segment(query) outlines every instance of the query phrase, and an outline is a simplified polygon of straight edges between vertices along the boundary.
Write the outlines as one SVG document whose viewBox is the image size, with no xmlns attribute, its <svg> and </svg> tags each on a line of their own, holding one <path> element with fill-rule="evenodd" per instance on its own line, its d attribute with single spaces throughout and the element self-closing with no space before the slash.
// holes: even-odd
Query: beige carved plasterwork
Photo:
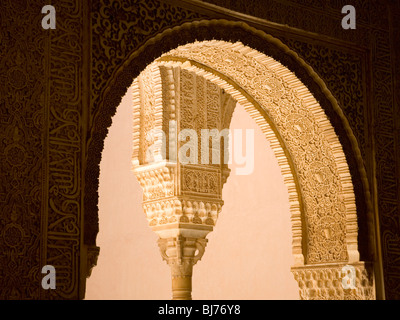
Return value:
<svg viewBox="0 0 400 320">
<path fill-rule="evenodd" d="M 174 190 L 175 186 L 174 181 L 174 168 L 172 167 L 162 166 L 164 167 L 157 167 L 150 170 L 137 171 L 136 176 L 143 190 L 143 201 L 149 201 L 166 197 L 174 196 Z"/>
<path fill-rule="evenodd" d="M 337 137 L 326 116 L 317 102 L 303 84 L 286 68 L 276 61 L 239 43 L 232 44 L 220 41 L 209 41 L 182 46 L 165 54 L 159 59 L 160 63 L 174 61 L 191 70 L 197 69 L 200 74 L 204 74 L 206 70 L 212 70 L 209 77 L 244 105 L 263 129 L 273 148 L 279 144 L 283 145 L 285 150 L 275 148 L 278 161 L 286 151 L 290 156 L 300 192 L 297 199 L 291 198 L 294 244 L 293 250 L 298 255 L 302 236 L 298 229 L 301 222 L 300 211 L 301 205 L 305 221 L 304 227 L 307 236 L 306 263 L 336 262 L 349 260 L 358 262 L 357 237 L 357 226 L 354 194 L 345 157 Z M 285 177 L 292 174 L 285 161 L 281 161 L 282 172 Z M 298 193 L 294 189 L 293 180 L 288 179 L 289 194 Z M 270 121 L 269 126 L 265 124 L 265 117 L 260 113 L 264 112 Z M 261 106 L 262 110 L 258 113 L 254 104 Z M 242 90 L 232 87 L 232 81 Z M 243 98 L 246 92 L 251 98 Z M 279 138 L 275 137 L 278 131 Z"/>
<path fill-rule="evenodd" d="M 222 209 L 223 201 L 221 200 L 210 200 L 208 201 L 194 200 L 190 198 L 182 197 L 171 197 L 171 198 L 148 202 L 143 204 L 144 211 L 147 217 L 150 226 L 152 227 L 176 222 L 183 223 L 189 223 L 199 225 L 215 226 L 218 216 Z"/>
<path fill-rule="evenodd" d="M 215 197 L 220 197 L 222 188 L 221 187 L 221 174 L 220 170 L 214 170 L 210 169 L 206 170 L 199 166 L 197 167 L 183 168 L 182 181 L 182 192 L 185 194 L 208 194 Z"/>
<path fill-rule="evenodd" d="M 201 239 L 178 236 L 174 238 L 159 239 L 158 242 L 159 247 L 162 258 L 171 266 L 172 277 L 192 276 L 192 267 L 200 260 L 204 253 L 207 242 L 207 239 Z"/>
<path fill-rule="evenodd" d="M 133 155 L 132 159 L 133 169 L 143 189 L 143 197 L 144 205 L 170 197 L 177 197 L 181 199 L 185 196 L 203 197 L 202 202 L 207 203 L 211 201 L 221 200 L 222 187 L 229 175 L 229 169 L 222 158 L 220 164 L 202 164 L 200 151 L 195 164 L 181 164 L 177 157 L 178 151 L 187 141 L 179 141 L 176 136 L 180 130 L 193 129 L 200 138 L 202 129 L 216 129 L 221 130 L 229 127 L 230 121 L 236 101 L 215 84 L 201 76 L 177 66 L 165 66 L 153 63 L 147 67 L 133 83 L 133 111 L 134 115 L 133 130 Z M 211 161 L 215 146 L 210 142 L 209 147 L 209 160 Z M 165 156 L 161 151 L 162 138 L 160 132 L 164 133 Z M 148 160 L 146 154 L 151 149 L 154 157 L 153 161 Z M 222 138 L 219 153 L 224 156 L 224 142 Z M 177 121 L 175 127 L 170 125 L 171 120 Z M 199 138 L 197 149 L 201 150 L 201 142 Z M 174 158 L 170 156 L 173 152 L 176 154 Z"/>
<path fill-rule="evenodd" d="M 364 263 L 358 263 L 351 265 L 354 271 L 354 281 L 345 271 L 348 266 L 342 263 L 340 264 L 310 267 L 311 266 L 295 268 L 292 269 L 295 279 L 299 285 L 299 292 L 301 300 L 374 300 L 375 298 L 373 279 L 371 272 Z"/>
<path fill-rule="evenodd" d="M 162 112 L 163 108 L 162 101 L 162 91 L 157 88 L 161 88 L 161 76 L 159 68 L 149 68 L 144 72 L 142 72 L 132 85 L 134 89 L 133 104 L 138 107 L 134 109 L 133 138 L 134 142 L 133 151 L 133 158 L 140 164 L 146 163 L 146 151 L 150 145 L 154 144 L 157 140 L 155 135 L 148 135 L 151 131 L 162 126 Z M 159 152 L 155 149 L 154 156 L 160 156 Z M 139 148 L 139 140 L 142 148 Z"/>
<path fill-rule="evenodd" d="M 211 162 L 203 163 L 202 153 L 195 153 L 189 164 L 180 160 L 180 150 L 188 143 L 177 135 L 183 130 L 191 129 L 198 137 L 202 137 L 202 129 L 215 129 L 220 130 L 229 128 L 230 120 L 237 101 L 217 85 L 192 71 L 173 65 L 153 63 L 147 67 L 133 83 L 133 147 L 132 168 L 143 190 L 143 207 L 150 226 L 160 236 L 159 245 L 162 256 L 171 268 L 173 295 L 173 299 L 191 299 L 191 278 L 193 265 L 202 257 L 207 240 L 206 236 L 215 226 L 223 204 L 222 197 L 222 187 L 229 175 L 230 169 L 222 157 L 218 163 L 213 162 L 213 155 L 218 151 L 217 155 L 224 155 L 227 147 L 223 137 L 218 145 L 209 144 L 204 151 L 201 139 L 197 139 L 197 149 L 207 153 Z"/>
</svg>

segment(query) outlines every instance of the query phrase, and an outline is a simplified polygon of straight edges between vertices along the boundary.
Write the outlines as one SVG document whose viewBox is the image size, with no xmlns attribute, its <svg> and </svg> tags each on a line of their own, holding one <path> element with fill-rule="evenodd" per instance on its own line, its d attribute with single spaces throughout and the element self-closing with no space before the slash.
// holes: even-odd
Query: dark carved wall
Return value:
<svg viewBox="0 0 400 320">
<path fill-rule="evenodd" d="M 384 287 L 386 299 L 400 299 L 399 159 L 400 51 L 400 3 L 396 1 L 366 1 L 268 0 L 238 1 L 222 0 L 198 1 L 150 0 L 108 1 L 52 0 L 57 12 L 57 26 L 55 30 L 43 30 L 41 25 L 43 1 L 30 2 L 11 0 L 2 0 L 0 14 L 0 155 L 0 267 L 0 299 L 75 299 L 84 297 L 85 278 L 96 257 L 96 237 L 98 229 L 97 194 L 99 167 L 103 142 L 119 101 L 132 81 L 147 65 L 164 52 L 188 42 L 205 39 L 238 40 L 273 57 L 289 67 L 308 86 L 325 110 L 340 138 L 352 173 L 359 217 L 361 255 L 363 260 L 373 260 L 382 255 Z M 164 31 L 185 23 L 212 19 L 241 21 L 282 41 L 311 67 L 324 82 L 341 108 L 336 110 L 313 77 L 289 54 L 253 34 L 239 23 L 228 28 L 215 22 L 214 27 L 198 24 L 192 24 L 169 33 Z M 357 30 L 341 29 L 341 8 L 346 4 L 353 4 L 357 11 Z M 41 289 L 41 267 L 47 264 L 54 265 L 57 271 L 57 290 Z M 380 226 L 378 239 L 370 235 L 375 217 Z M 381 240 L 377 251 L 367 241 L 372 237 L 375 242 Z M 343 116 L 349 123 L 343 124 Z"/>
</svg>

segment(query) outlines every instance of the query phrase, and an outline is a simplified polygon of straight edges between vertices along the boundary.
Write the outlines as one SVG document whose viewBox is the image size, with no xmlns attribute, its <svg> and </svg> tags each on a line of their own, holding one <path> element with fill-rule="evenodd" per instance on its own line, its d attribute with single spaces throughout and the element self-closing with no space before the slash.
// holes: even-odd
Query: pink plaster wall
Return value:
<svg viewBox="0 0 400 320">
<path fill-rule="evenodd" d="M 194 267 L 193 282 L 193 299 L 299 299 L 298 286 L 290 271 L 292 263 L 291 246 L 291 227 L 287 188 L 284 184 L 277 161 L 269 144 L 255 123 L 240 105 L 233 114 L 231 128 L 253 128 L 255 132 L 255 171 L 249 176 L 239 176 L 232 173 L 223 189 L 224 206 L 213 232 L 208 235 L 209 242 L 202 260 Z M 91 277 L 87 280 L 86 299 L 171 299 L 171 284 L 169 267 L 161 258 L 157 244 L 157 236 L 148 226 L 141 204 L 142 192 L 138 182 L 131 171 L 132 117 L 130 102 L 131 91 L 129 89 L 117 111 L 105 143 L 101 165 L 99 193 L 99 215 L 100 231 L 96 242 L 101 248 L 97 266 L 93 269 Z M 235 164 L 229 166 L 234 169 Z"/>
</svg>

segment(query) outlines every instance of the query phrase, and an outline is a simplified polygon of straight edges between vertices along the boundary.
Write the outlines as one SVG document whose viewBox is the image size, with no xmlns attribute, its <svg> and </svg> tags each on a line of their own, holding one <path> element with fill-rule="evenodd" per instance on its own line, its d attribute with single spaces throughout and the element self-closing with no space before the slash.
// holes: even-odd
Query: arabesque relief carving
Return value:
<svg viewBox="0 0 400 320">
<path fill-rule="evenodd" d="M 343 264 L 320 266 L 310 266 L 303 268 L 293 268 L 292 271 L 300 289 L 300 298 L 303 300 L 374 300 L 375 298 L 373 279 L 370 266 L 363 263 L 358 263 L 350 266 Z M 347 275 L 347 271 L 352 268 L 354 274 Z"/>
</svg>

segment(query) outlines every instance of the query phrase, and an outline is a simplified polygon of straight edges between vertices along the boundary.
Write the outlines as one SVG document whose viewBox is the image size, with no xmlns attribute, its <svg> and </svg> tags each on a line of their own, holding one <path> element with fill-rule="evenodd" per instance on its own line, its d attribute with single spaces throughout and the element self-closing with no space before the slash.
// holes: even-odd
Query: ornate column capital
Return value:
<svg viewBox="0 0 400 320">
<path fill-rule="evenodd" d="M 172 231 L 177 233 L 177 235 L 169 238 L 159 238 L 158 243 L 162 257 L 167 263 L 171 269 L 172 284 L 173 300 L 191 300 L 193 266 L 200 260 L 204 253 L 206 244 L 208 240 L 204 238 L 189 237 L 185 237 L 180 234 L 180 229 L 176 228 Z"/>
<path fill-rule="evenodd" d="M 183 237 L 181 234 L 176 237 L 166 238 L 165 239 L 159 238 L 158 243 L 162 258 L 170 265 L 172 277 L 192 277 L 192 268 L 203 256 L 208 240 L 203 238 L 193 238 Z"/>
</svg>

